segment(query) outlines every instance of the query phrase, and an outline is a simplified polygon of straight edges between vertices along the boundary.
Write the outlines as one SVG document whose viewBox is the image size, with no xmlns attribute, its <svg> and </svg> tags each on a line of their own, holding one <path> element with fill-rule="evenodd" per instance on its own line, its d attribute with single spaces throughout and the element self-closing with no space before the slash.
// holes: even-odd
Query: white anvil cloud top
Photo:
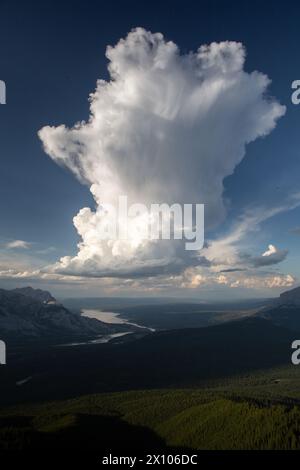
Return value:
<svg viewBox="0 0 300 470">
<path fill-rule="evenodd" d="M 285 107 L 265 95 L 270 81 L 267 76 L 258 72 L 248 73 L 244 72 L 245 50 L 241 43 L 224 42 L 201 46 L 197 52 L 181 55 L 175 43 L 166 41 L 161 33 L 153 34 L 137 27 L 115 46 L 107 48 L 106 56 L 109 60 L 110 82 L 99 80 L 95 91 L 90 97 L 90 117 L 88 122 L 80 122 L 70 129 L 64 126 L 42 128 L 39 132 L 45 150 L 57 163 L 70 169 L 80 181 L 89 186 L 97 205 L 95 212 L 84 207 L 73 220 L 82 239 L 77 256 L 62 258 L 52 269 L 69 274 L 95 276 L 116 275 L 127 276 L 149 273 L 158 274 L 162 265 L 164 273 L 175 266 L 184 268 L 190 263 L 195 266 L 195 259 L 184 251 L 180 242 L 122 240 L 102 241 L 97 237 L 97 226 L 103 218 L 102 203 L 116 204 L 120 195 L 128 195 L 129 202 L 150 203 L 204 203 L 206 207 L 206 227 L 213 227 L 224 219 L 225 213 L 222 197 L 224 178 L 232 173 L 245 154 L 245 145 L 259 137 L 267 135 L 276 125 L 276 120 L 285 113 Z"/>
</svg>

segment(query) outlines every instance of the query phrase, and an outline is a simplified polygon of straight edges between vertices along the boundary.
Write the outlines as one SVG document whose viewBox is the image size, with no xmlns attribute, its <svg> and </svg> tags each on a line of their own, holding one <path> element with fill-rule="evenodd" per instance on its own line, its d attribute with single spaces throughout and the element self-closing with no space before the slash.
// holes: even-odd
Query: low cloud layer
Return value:
<svg viewBox="0 0 300 470">
<path fill-rule="evenodd" d="M 242 44 L 235 42 L 222 42 L 201 46 L 195 53 L 181 54 L 175 43 L 165 40 L 161 33 L 153 34 L 139 27 L 113 47 L 108 46 L 106 54 L 109 64 L 110 81 L 99 80 L 95 91 L 90 97 L 90 119 L 86 122 L 80 122 L 70 129 L 63 125 L 57 127 L 45 126 L 38 132 L 47 153 L 55 162 L 71 170 L 82 183 L 88 185 L 96 203 L 96 209 L 84 208 L 74 217 L 74 224 L 81 238 L 76 257 L 65 256 L 51 268 L 53 272 L 69 275 L 100 277 L 112 276 L 129 277 L 176 274 L 203 262 L 204 258 L 184 251 L 183 242 L 149 241 L 135 237 L 124 240 L 101 241 L 98 231 L 108 221 L 102 207 L 103 203 L 117 204 L 119 195 L 127 195 L 131 203 L 204 203 L 206 228 L 214 227 L 225 218 L 225 210 L 222 196 L 224 178 L 231 174 L 244 157 L 246 144 L 270 133 L 286 110 L 276 100 L 266 96 L 270 81 L 267 76 L 256 71 L 248 73 L 244 70 L 245 50 Z"/>
</svg>

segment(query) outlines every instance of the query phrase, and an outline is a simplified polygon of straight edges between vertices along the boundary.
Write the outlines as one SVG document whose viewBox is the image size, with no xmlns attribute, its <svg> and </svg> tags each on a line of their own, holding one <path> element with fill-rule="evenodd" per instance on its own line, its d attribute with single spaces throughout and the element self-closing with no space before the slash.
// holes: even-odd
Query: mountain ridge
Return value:
<svg viewBox="0 0 300 470">
<path fill-rule="evenodd" d="M 279 297 L 270 305 L 265 307 L 257 312 L 256 316 L 272 322 L 274 325 L 286 328 L 290 330 L 300 332 L 300 286 L 295 288 L 281 293 Z"/>
<path fill-rule="evenodd" d="M 27 287 L 9 290 L 0 289 L 0 335 L 1 339 L 44 338 L 58 339 L 68 337 L 82 337 L 87 336 L 91 337 L 103 334 L 110 334 L 124 330 L 124 325 L 109 325 L 93 318 L 84 317 L 67 309 L 60 303 L 47 291 Z"/>
</svg>

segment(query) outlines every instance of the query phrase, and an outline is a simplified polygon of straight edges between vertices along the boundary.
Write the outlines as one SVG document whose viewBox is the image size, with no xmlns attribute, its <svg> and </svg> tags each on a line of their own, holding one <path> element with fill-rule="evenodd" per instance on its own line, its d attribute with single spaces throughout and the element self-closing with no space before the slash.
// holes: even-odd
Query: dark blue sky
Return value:
<svg viewBox="0 0 300 470">
<path fill-rule="evenodd" d="M 299 147 L 300 109 L 290 104 L 291 82 L 300 77 L 300 60 L 297 48 L 300 41 L 299 15 L 300 4 L 295 1 L 264 2 L 258 1 L 153 1 L 149 2 L 125 1 L 71 1 L 26 2 L 0 0 L 0 78 L 7 83 L 7 105 L 0 108 L 0 239 L 3 243 L 17 239 L 31 241 L 38 249 L 53 247 L 57 250 L 47 254 L 47 260 L 55 260 L 58 256 L 75 253 L 78 238 L 71 220 L 81 207 L 94 205 L 90 192 L 69 173 L 55 164 L 43 151 L 37 132 L 43 125 L 73 125 L 76 121 L 88 118 L 88 95 L 95 87 L 97 78 L 107 78 L 105 49 L 108 44 L 113 45 L 134 27 L 141 26 L 154 32 L 162 32 L 167 39 L 171 39 L 185 52 L 197 49 L 201 44 L 225 40 L 241 41 L 247 49 L 246 71 L 259 70 L 272 78 L 271 94 L 288 107 L 287 113 L 270 136 L 250 144 L 246 156 L 233 175 L 225 181 L 225 197 L 231 200 L 231 218 L 246 206 L 253 203 L 274 204 L 299 187 L 300 163 Z M 286 243 L 296 250 L 299 238 L 288 235 L 288 229 L 300 225 L 299 210 L 290 215 L 282 215 L 277 223 L 266 228 L 282 244 Z M 287 228 L 282 232 L 282 217 Z"/>
</svg>

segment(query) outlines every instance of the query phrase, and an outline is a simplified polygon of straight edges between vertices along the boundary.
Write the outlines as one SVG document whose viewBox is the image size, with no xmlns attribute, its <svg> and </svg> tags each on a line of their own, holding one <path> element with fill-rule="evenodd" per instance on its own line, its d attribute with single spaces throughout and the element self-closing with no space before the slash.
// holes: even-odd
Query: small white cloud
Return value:
<svg viewBox="0 0 300 470">
<path fill-rule="evenodd" d="M 268 247 L 268 251 L 267 249 L 262 255 L 263 257 L 267 256 L 268 257 L 278 252 L 278 251 L 275 246 L 270 244 Z"/>
<path fill-rule="evenodd" d="M 23 240 L 14 240 L 9 242 L 4 246 L 8 249 L 28 249 L 31 247 L 31 243 L 27 242 Z"/>
<path fill-rule="evenodd" d="M 288 250 L 280 250 L 274 246 L 275 245 L 270 244 L 265 252 L 259 257 L 253 259 L 253 265 L 256 267 L 269 266 L 280 263 L 281 262 L 285 259 L 288 253 Z"/>
<path fill-rule="evenodd" d="M 36 253 L 39 255 L 46 255 L 52 253 L 56 251 L 56 248 L 52 246 L 49 247 L 37 250 Z"/>
</svg>

